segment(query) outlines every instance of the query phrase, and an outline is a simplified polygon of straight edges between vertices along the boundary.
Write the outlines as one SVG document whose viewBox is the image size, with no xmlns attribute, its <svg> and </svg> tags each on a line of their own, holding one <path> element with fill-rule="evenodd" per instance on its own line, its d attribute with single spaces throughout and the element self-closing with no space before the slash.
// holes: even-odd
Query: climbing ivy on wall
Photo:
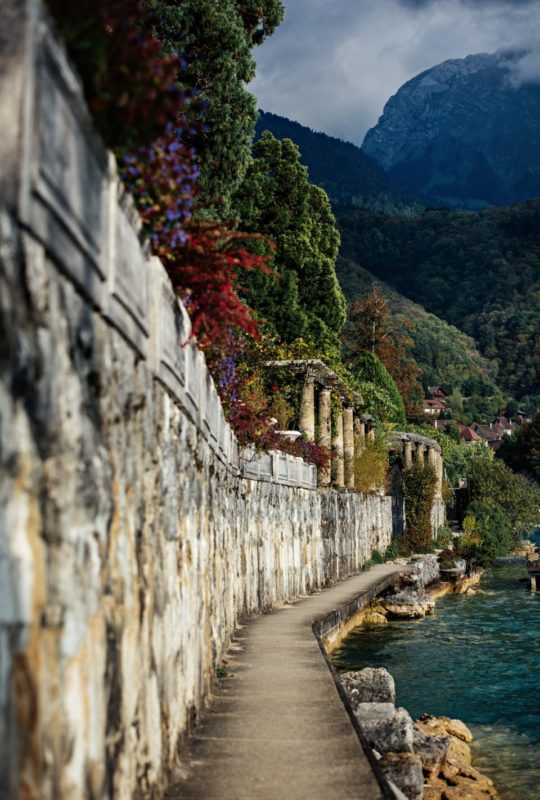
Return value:
<svg viewBox="0 0 540 800">
<path fill-rule="evenodd" d="M 432 538 L 431 513 L 435 494 L 437 478 L 435 470 L 430 464 L 415 463 L 403 471 L 403 490 L 405 505 L 406 526 L 404 540 L 404 549 L 410 552 L 429 552 L 432 548 Z"/>
</svg>

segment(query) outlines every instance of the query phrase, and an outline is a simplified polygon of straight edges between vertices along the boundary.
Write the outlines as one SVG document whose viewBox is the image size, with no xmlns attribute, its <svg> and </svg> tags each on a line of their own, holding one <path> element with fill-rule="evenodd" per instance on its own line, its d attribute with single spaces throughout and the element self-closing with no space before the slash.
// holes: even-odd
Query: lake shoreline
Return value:
<svg viewBox="0 0 540 800">
<path fill-rule="evenodd" d="M 435 716 L 460 717 L 474 733 L 472 748 L 474 764 L 492 778 L 503 800 L 534 800 L 539 774 L 537 762 L 540 727 L 540 708 L 526 709 L 522 695 L 540 679 L 537 665 L 528 648 L 527 634 L 531 618 L 538 626 L 540 604 L 525 589 L 521 581 L 526 574 L 523 561 L 514 561 L 497 566 L 482 577 L 482 586 L 479 575 L 458 594 L 443 584 L 434 582 L 428 591 L 432 599 L 442 600 L 436 614 L 413 620 L 392 620 L 376 627 L 369 625 L 352 634 L 332 656 L 337 672 L 369 666 L 385 667 L 395 674 L 399 689 L 400 703 L 418 718 L 428 710 Z M 517 653 L 501 645 L 501 641 L 516 642 Z M 352 654 L 345 656 L 355 638 L 361 640 Z M 512 765 L 515 760 L 523 766 L 517 776 Z M 521 729 L 530 717 L 531 731 Z M 516 614 L 508 614 L 509 603 L 514 605 Z M 512 675 L 517 670 L 518 674 L 512 684 Z M 399 657 L 398 670 L 393 664 Z M 489 747 L 494 749 L 493 758 L 489 753 Z M 408 632 L 413 639 L 407 643 Z M 472 673 L 470 667 L 477 662 Z"/>
</svg>

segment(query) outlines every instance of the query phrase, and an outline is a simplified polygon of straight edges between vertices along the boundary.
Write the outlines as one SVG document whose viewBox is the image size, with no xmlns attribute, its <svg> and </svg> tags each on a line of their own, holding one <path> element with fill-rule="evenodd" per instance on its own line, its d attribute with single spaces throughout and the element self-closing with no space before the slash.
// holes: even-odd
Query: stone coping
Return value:
<svg viewBox="0 0 540 800">
<path fill-rule="evenodd" d="M 361 394 L 350 389 L 338 375 L 320 359 L 291 359 L 289 360 L 272 360 L 264 362 L 262 366 L 269 369 L 278 369 L 306 375 L 313 378 L 319 384 L 337 389 L 345 402 L 352 402 L 356 406 L 362 406 L 364 402 Z"/>
</svg>

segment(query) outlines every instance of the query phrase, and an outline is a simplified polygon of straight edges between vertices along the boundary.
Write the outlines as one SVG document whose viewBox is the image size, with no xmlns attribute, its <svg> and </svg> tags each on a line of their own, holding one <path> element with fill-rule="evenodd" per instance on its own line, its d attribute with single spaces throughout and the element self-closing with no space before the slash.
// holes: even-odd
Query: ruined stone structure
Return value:
<svg viewBox="0 0 540 800">
<path fill-rule="evenodd" d="M 434 538 L 436 538 L 438 530 L 446 523 L 446 508 L 443 496 L 444 466 L 441 448 L 437 442 L 421 435 L 409 433 L 395 432 L 389 438 L 390 447 L 401 454 L 402 467 L 406 469 L 412 466 L 415 462 L 421 464 L 428 463 L 434 468 L 437 478 L 435 493 L 431 516 L 431 524 Z M 403 532 L 405 524 L 405 519 L 402 498 L 399 497 L 399 476 L 393 475 L 393 498 L 394 534 L 400 536 Z"/>
<path fill-rule="evenodd" d="M 9 800 L 156 797 L 175 764 L 182 741 L 208 695 L 216 669 L 242 616 L 277 606 L 357 571 L 375 549 L 384 550 L 392 536 L 392 500 L 383 494 L 366 497 L 345 490 L 318 492 L 316 469 L 287 455 L 242 453 L 225 417 L 203 356 L 190 337 L 189 319 L 175 298 L 164 269 L 140 244 L 138 218 L 119 184 L 113 160 L 94 133 L 77 80 L 47 22 L 39 0 L 7 0 L 0 86 L 1 113 L 0 315 L 2 351 L 0 381 L 0 796 Z M 344 471 L 337 484 L 350 484 L 352 413 L 345 409 L 343 417 Z"/>
</svg>

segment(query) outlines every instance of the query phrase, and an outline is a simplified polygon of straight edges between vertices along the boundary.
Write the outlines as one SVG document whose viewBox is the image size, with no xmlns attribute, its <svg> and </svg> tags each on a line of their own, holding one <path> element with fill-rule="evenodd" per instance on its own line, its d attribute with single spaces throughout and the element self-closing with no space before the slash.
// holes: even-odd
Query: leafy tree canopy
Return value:
<svg viewBox="0 0 540 800">
<path fill-rule="evenodd" d="M 329 201 L 324 191 L 308 182 L 307 169 L 300 164 L 298 147 L 290 140 L 277 141 L 270 133 L 264 133 L 254 149 L 254 156 L 242 185 L 233 200 L 240 214 L 243 229 L 265 235 L 275 243 L 273 263 L 280 277 L 278 281 L 268 276 L 254 274 L 247 277 L 248 300 L 266 322 L 267 331 L 288 343 L 300 338 L 316 345 L 322 356 L 330 360 L 339 358 L 340 336 L 346 317 L 346 304 L 334 270 L 339 244 L 339 238 Z"/>
<path fill-rule="evenodd" d="M 282 21 L 284 12 L 281 0 L 146 0 L 146 4 L 155 11 L 155 34 L 169 53 L 177 50 L 186 61 L 186 69 L 178 76 L 182 84 L 196 89 L 200 98 L 207 104 L 203 130 L 197 129 L 192 132 L 192 143 L 197 151 L 201 173 L 201 194 L 203 201 L 223 197 L 226 204 L 243 179 L 249 162 L 257 114 L 255 98 L 245 87 L 255 77 L 255 63 L 252 53 L 253 47 L 262 43 Z"/>
<path fill-rule="evenodd" d="M 409 413 L 415 413 L 424 395 L 423 387 L 420 381 L 421 371 L 415 362 L 413 356 L 414 341 L 407 334 L 407 324 L 402 325 L 392 317 L 389 302 L 378 285 L 374 284 L 370 290 L 352 305 L 349 316 L 349 324 L 346 331 L 345 341 L 350 362 L 352 366 L 368 352 L 374 352 L 393 377 L 404 400 Z"/>
<path fill-rule="evenodd" d="M 360 358 L 351 371 L 357 381 L 366 403 L 368 412 L 382 422 L 387 422 L 404 425 L 406 421 L 403 399 L 393 378 L 375 353 L 367 352 Z"/>
<path fill-rule="evenodd" d="M 513 469 L 529 474 L 540 484 L 540 410 L 535 413 L 530 422 L 525 424 L 509 438 L 506 439 L 497 454 L 501 458 Z"/>
</svg>

